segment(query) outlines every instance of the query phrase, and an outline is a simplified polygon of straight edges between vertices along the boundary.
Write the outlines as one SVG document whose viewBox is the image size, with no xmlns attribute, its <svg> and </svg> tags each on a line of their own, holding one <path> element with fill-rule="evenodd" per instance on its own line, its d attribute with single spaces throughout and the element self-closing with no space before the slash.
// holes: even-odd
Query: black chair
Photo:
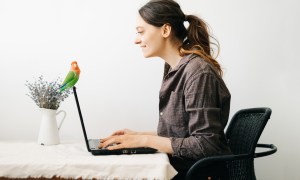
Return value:
<svg viewBox="0 0 300 180">
<path fill-rule="evenodd" d="M 252 108 L 248 109 L 244 109 L 239 111 L 233 116 L 225 133 L 227 139 L 233 155 L 227 155 L 207 157 L 200 160 L 195 163 L 189 170 L 186 175 L 186 180 L 190 180 L 199 179 L 199 175 L 205 174 L 205 179 L 212 180 L 221 180 L 225 179 L 236 180 L 256 180 L 255 172 L 254 167 L 254 158 L 257 158 L 270 155 L 277 151 L 277 147 L 272 144 L 259 144 L 257 143 L 262 133 L 266 124 L 270 117 L 272 112 L 270 108 Z M 214 165 L 223 163 L 227 169 L 225 174 L 218 171 L 214 171 Z M 256 147 L 263 148 L 268 148 L 268 150 L 261 152 L 255 153 Z M 212 168 L 213 174 L 207 174 L 207 167 Z"/>
</svg>

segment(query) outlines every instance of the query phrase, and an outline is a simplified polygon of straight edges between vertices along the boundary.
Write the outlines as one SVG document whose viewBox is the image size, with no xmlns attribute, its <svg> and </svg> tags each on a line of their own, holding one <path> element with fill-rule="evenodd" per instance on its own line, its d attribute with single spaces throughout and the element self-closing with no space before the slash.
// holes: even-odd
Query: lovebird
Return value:
<svg viewBox="0 0 300 180">
<path fill-rule="evenodd" d="M 60 88 L 60 92 L 61 92 L 69 88 L 71 88 L 76 84 L 79 79 L 80 73 L 81 72 L 78 65 L 76 61 L 74 61 L 71 63 L 71 67 L 70 70 L 67 75 L 63 82 L 61 87 Z"/>
</svg>

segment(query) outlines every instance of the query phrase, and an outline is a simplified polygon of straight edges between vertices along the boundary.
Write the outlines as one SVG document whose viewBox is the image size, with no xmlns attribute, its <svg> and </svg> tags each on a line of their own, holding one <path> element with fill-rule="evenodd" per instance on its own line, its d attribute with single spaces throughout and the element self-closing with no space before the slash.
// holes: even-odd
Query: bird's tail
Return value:
<svg viewBox="0 0 300 180">
<path fill-rule="evenodd" d="M 60 92 L 63 92 L 66 88 L 66 84 L 62 85 L 60 88 Z"/>
</svg>

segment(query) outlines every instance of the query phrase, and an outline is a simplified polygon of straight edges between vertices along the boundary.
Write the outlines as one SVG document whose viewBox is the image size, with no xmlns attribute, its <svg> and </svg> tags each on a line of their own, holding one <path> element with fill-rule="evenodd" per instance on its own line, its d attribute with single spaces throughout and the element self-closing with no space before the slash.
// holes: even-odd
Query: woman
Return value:
<svg viewBox="0 0 300 180">
<path fill-rule="evenodd" d="M 109 137 L 102 140 L 100 147 L 107 147 L 109 144 L 116 143 L 118 144 L 107 148 L 112 149 L 138 147 L 150 147 L 169 154 L 171 163 L 179 173 L 177 178 L 183 177 L 190 166 L 197 160 L 207 156 L 229 154 L 230 150 L 227 145 L 224 133 L 224 129 L 228 120 L 230 105 L 230 94 L 225 84 L 222 79 L 222 70 L 218 62 L 212 57 L 211 53 L 212 49 L 207 26 L 204 21 L 193 15 L 185 15 L 178 4 L 172 0 L 152 0 L 140 8 L 136 26 L 137 34 L 135 43 L 141 47 L 144 57 L 161 57 L 165 62 L 164 76 L 160 92 L 159 111 L 159 122 L 157 132 L 136 132 L 126 129 L 117 131 Z M 185 29 L 184 22 L 188 22 L 189 26 Z"/>
</svg>

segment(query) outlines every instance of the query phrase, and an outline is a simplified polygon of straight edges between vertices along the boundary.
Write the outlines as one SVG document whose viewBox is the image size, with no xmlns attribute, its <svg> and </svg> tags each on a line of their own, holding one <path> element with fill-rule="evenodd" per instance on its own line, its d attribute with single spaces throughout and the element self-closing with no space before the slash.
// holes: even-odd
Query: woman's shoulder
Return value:
<svg viewBox="0 0 300 180">
<path fill-rule="evenodd" d="M 223 78 L 219 75 L 218 71 L 214 68 L 212 64 L 207 61 L 199 56 L 194 54 L 193 54 L 189 57 L 190 59 L 187 65 L 186 66 L 186 73 L 188 77 L 187 79 L 191 82 L 196 80 L 197 82 L 197 79 L 202 79 L 200 78 L 205 76 L 205 77 L 214 79 L 214 81 L 218 83 L 224 89 L 229 92 L 225 83 L 223 80 Z"/>
<path fill-rule="evenodd" d="M 206 60 L 202 58 L 198 55 L 194 54 L 189 54 L 191 55 L 187 55 L 187 58 L 189 58 L 189 61 L 187 65 L 186 66 L 186 72 L 190 74 L 192 76 L 199 74 L 208 74 L 216 76 L 221 78 L 218 73 L 216 69 L 215 69 L 211 63 Z"/>
</svg>

